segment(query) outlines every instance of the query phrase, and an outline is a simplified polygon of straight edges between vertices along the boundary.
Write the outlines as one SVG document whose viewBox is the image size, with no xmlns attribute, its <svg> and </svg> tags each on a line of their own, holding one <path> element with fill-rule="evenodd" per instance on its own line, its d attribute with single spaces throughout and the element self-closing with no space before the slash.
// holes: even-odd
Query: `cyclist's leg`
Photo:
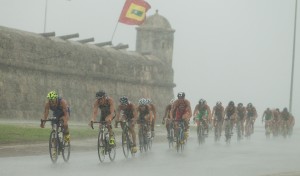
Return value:
<svg viewBox="0 0 300 176">
<path fill-rule="evenodd" d="M 134 141 L 132 141 L 134 146 L 136 146 L 136 134 L 134 128 L 135 124 L 131 121 L 129 128 L 129 130 L 132 136 L 132 140 Z"/>
</svg>

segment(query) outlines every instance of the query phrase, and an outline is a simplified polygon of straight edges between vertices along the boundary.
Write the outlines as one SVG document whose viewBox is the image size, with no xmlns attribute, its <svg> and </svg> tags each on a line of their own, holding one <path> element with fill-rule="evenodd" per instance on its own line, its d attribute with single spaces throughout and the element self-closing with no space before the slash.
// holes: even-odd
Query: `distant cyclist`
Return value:
<svg viewBox="0 0 300 176">
<path fill-rule="evenodd" d="M 135 125 L 137 118 L 136 106 L 132 103 L 129 101 L 127 97 L 124 96 L 119 99 L 120 104 L 118 107 L 117 111 L 117 115 L 116 119 L 121 122 L 121 126 L 123 130 L 124 128 L 124 121 L 128 121 L 129 123 L 129 131 L 132 136 L 133 143 L 132 152 L 135 153 L 137 152 L 136 141 Z"/>
<path fill-rule="evenodd" d="M 289 112 L 287 108 L 285 107 L 281 113 L 280 115 L 282 123 L 282 129 L 284 124 L 285 125 L 286 124 L 288 128 L 289 129 L 291 129 L 292 128 L 294 124 L 292 123 L 294 123 L 294 119 L 293 115 Z"/>
<path fill-rule="evenodd" d="M 147 98 L 149 99 L 146 99 L 147 103 L 148 104 L 150 108 L 152 118 L 151 116 L 151 135 L 153 138 L 155 134 L 154 130 L 155 132 L 155 124 L 157 116 L 156 109 L 155 105 L 153 104 L 151 99 Z"/>
<path fill-rule="evenodd" d="M 246 115 L 246 109 L 243 104 L 244 103 L 238 103 L 237 110 L 236 122 L 237 124 L 239 123 L 241 127 L 241 134 L 244 135 L 244 126 Z"/>
<path fill-rule="evenodd" d="M 201 122 L 203 124 L 206 130 L 206 134 L 208 134 L 209 126 L 209 120 L 211 116 L 211 112 L 210 107 L 209 107 L 204 99 L 200 99 L 198 103 L 195 107 L 193 114 L 195 120 L 197 124 L 197 127 L 199 127 Z"/>
<path fill-rule="evenodd" d="M 264 112 L 262 116 L 262 122 L 266 121 L 265 122 L 265 129 L 267 129 L 268 125 L 271 129 L 272 125 L 272 121 L 274 117 L 273 111 L 269 108 L 267 108 Z"/>
<path fill-rule="evenodd" d="M 231 101 L 227 104 L 229 105 L 225 108 L 225 112 L 224 125 L 225 127 L 229 127 L 230 131 L 231 135 L 232 133 L 232 131 L 235 119 L 236 119 L 236 115 L 237 111 L 235 105 L 233 101 Z"/>
<path fill-rule="evenodd" d="M 58 96 L 59 95 L 55 92 L 57 91 L 50 91 L 47 95 L 47 102 L 45 103 L 44 112 L 44 116 L 43 120 L 47 120 L 48 118 L 49 110 L 53 111 L 53 117 L 55 117 L 59 119 L 63 119 L 63 125 L 64 129 L 63 131 L 64 135 L 64 139 L 67 143 L 68 142 L 70 141 L 70 137 L 68 125 L 68 121 L 70 117 L 70 110 L 66 100 Z M 44 128 L 45 123 L 41 123 L 40 127 L 43 128 Z"/>
<path fill-rule="evenodd" d="M 254 123 L 258 115 L 256 109 L 253 105 L 252 103 L 248 103 L 246 108 L 247 112 L 246 119 L 246 126 L 249 125 L 253 126 L 251 127 L 253 128 L 249 130 L 251 130 L 250 133 L 252 134 L 254 131 Z"/>
<path fill-rule="evenodd" d="M 222 104 L 222 102 L 218 101 L 214 107 L 213 108 L 212 114 L 213 126 L 216 127 L 217 125 L 217 123 L 221 123 L 222 125 L 224 118 L 224 108 Z"/>
<path fill-rule="evenodd" d="M 164 118 L 163 116 L 162 124 L 166 124 L 167 135 L 169 139 L 170 136 L 169 131 L 170 125 L 170 121 L 171 115 L 170 115 L 173 103 L 174 103 L 175 99 L 171 99 L 170 103 L 166 106 L 165 111 Z"/>
<path fill-rule="evenodd" d="M 141 129 L 143 124 L 140 122 L 142 122 L 146 123 L 148 128 L 147 129 L 147 134 L 152 134 L 150 133 L 151 129 L 150 123 L 151 125 L 152 112 L 150 111 L 150 107 L 148 103 L 147 99 L 143 98 L 141 98 L 138 103 L 140 105 L 137 108 L 138 117 L 139 129 Z M 151 137 L 151 135 L 148 136 Z"/>
<path fill-rule="evenodd" d="M 183 92 L 179 92 L 177 95 L 178 99 L 173 102 L 175 103 L 173 103 L 170 115 L 171 115 L 171 119 L 173 119 L 177 121 L 180 120 L 184 120 L 185 127 L 184 131 L 185 133 L 185 138 L 187 138 L 188 134 L 189 125 L 189 121 L 192 115 L 192 112 L 190 102 L 189 100 L 185 99 L 185 93 Z M 178 122 L 175 122 L 175 131 L 177 131 L 178 127 Z"/>
<path fill-rule="evenodd" d="M 92 122 L 96 121 L 96 118 L 98 114 L 99 108 L 101 113 L 100 117 L 100 121 L 104 121 L 107 123 L 107 127 L 109 132 L 109 136 L 110 138 L 109 143 L 110 145 L 114 145 L 115 143 L 113 135 L 114 137 L 114 135 L 111 124 L 112 121 L 115 116 L 115 112 L 114 101 L 112 98 L 107 95 L 105 91 L 101 90 L 96 93 L 96 100 L 94 101 L 93 108 L 93 114 L 91 119 L 91 123 Z"/>
</svg>

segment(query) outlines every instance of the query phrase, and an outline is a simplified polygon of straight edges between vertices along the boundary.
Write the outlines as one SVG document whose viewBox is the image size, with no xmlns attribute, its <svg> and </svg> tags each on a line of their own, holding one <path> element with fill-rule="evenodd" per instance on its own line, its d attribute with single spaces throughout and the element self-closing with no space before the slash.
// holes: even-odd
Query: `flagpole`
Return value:
<svg viewBox="0 0 300 176">
<path fill-rule="evenodd" d="M 290 93 L 289 109 L 289 112 L 292 113 L 292 107 L 293 91 L 293 86 L 294 74 L 294 70 L 295 54 L 296 38 L 297 21 L 297 1 L 299 0 L 295 0 L 295 11 L 294 26 L 294 32 L 293 47 L 293 52 L 292 65 L 291 78 Z"/>
<path fill-rule="evenodd" d="M 47 8 L 48 0 L 46 0 L 45 6 L 45 10 L 44 21 L 44 34 L 46 32 L 46 28 L 47 18 Z"/>
<path fill-rule="evenodd" d="M 111 43 L 113 39 L 117 28 L 119 23 L 119 21 L 117 21 L 113 34 L 111 38 Z"/>
</svg>

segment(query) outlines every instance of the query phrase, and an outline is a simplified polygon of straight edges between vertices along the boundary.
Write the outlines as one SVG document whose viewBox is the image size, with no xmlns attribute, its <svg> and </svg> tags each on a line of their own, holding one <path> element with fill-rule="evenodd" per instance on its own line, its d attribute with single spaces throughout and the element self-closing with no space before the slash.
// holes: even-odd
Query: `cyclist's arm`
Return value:
<svg viewBox="0 0 300 176">
<path fill-rule="evenodd" d="M 193 113 L 192 112 L 190 102 L 187 100 L 186 99 L 187 105 L 187 113 L 189 113 L 188 119 L 189 118 L 190 119 L 191 118 Z"/>
<path fill-rule="evenodd" d="M 94 103 L 93 108 L 93 112 L 92 116 L 91 121 L 94 121 L 92 122 L 96 121 L 96 118 L 98 114 L 98 103 L 97 99 Z"/>
<path fill-rule="evenodd" d="M 112 98 L 109 98 L 110 110 L 110 114 L 108 115 L 111 122 L 113 119 L 113 117 L 115 114 L 114 115 L 115 111 L 114 102 Z"/>
<path fill-rule="evenodd" d="M 43 120 L 47 120 L 48 118 L 48 117 L 50 106 L 49 102 L 46 102 L 45 105 L 44 112 L 44 116 Z"/>
<path fill-rule="evenodd" d="M 68 118 L 69 120 L 69 116 L 68 107 L 67 103 L 65 99 L 62 99 L 61 102 L 62 107 L 64 114 L 67 120 Z"/>
<path fill-rule="evenodd" d="M 198 108 L 199 104 L 197 104 L 194 109 L 193 113 L 193 117 L 194 117 L 199 113 Z"/>
</svg>

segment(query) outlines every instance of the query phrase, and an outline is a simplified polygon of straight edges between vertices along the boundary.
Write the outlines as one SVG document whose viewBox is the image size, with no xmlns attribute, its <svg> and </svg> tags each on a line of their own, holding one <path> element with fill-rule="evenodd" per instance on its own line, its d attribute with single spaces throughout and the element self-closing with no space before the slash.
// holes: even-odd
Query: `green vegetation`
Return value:
<svg viewBox="0 0 300 176">
<path fill-rule="evenodd" d="M 48 141 L 51 129 L 51 127 L 48 123 L 44 129 L 39 127 L 39 124 L 0 124 L 0 145 L 3 144 L 8 144 L 29 143 L 36 143 L 44 141 Z M 70 128 L 71 138 L 76 139 L 97 138 L 98 131 L 97 130 L 93 130 L 86 125 L 87 126 L 74 126 L 70 125 L 69 128 Z"/>
</svg>

